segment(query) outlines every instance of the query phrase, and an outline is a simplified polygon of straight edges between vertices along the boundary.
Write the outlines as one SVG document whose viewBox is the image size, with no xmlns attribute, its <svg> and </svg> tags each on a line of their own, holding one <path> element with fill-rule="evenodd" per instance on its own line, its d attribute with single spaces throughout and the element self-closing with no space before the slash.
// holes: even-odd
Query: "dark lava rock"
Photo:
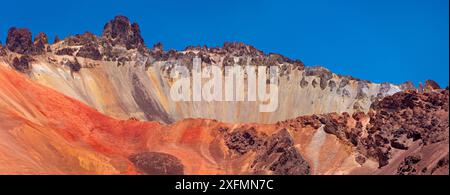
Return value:
<svg viewBox="0 0 450 195">
<path fill-rule="evenodd" d="M 364 147 L 369 151 L 375 152 L 368 154 L 377 157 L 385 155 L 390 156 L 390 147 L 401 150 L 407 150 L 413 141 L 420 141 L 423 145 L 427 145 L 435 143 L 448 141 L 449 134 L 448 131 L 448 108 L 449 102 L 448 89 L 441 92 L 419 93 L 412 91 L 397 93 L 391 96 L 385 97 L 383 100 L 374 102 L 371 107 L 370 120 L 368 127 L 369 136 L 363 139 Z M 386 140 L 391 140 L 390 143 L 385 141 Z"/>
<path fill-rule="evenodd" d="M 333 134 L 342 139 L 344 139 L 347 137 L 345 129 L 347 128 L 346 123 L 347 125 L 347 120 L 351 117 L 348 115 L 339 115 L 336 113 L 329 113 L 331 114 L 322 115 L 322 116 L 319 120 L 324 126 L 324 128 L 323 128 L 326 133 Z"/>
<path fill-rule="evenodd" d="M 29 72 L 31 67 L 30 64 L 33 60 L 32 58 L 26 55 L 22 56 L 18 58 L 16 56 L 13 60 L 12 66 L 18 71 L 24 73 L 25 73 Z"/>
<path fill-rule="evenodd" d="M 404 160 L 400 165 L 397 170 L 397 174 L 402 175 L 414 175 L 418 174 L 418 170 L 416 170 L 416 164 L 420 162 L 421 161 L 421 157 L 419 156 L 409 156 L 404 159 Z"/>
<path fill-rule="evenodd" d="M 256 174 L 260 173 L 264 173 L 265 171 L 269 171 L 274 174 L 279 175 L 310 175 L 310 167 L 295 147 L 294 142 L 288 131 L 285 129 L 283 129 L 278 132 L 270 137 L 266 142 L 264 147 L 258 151 L 258 155 L 252 164 L 253 169 Z"/>
<path fill-rule="evenodd" d="M 430 89 L 434 90 L 437 89 L 441 89 L 441 88 L 438 83 L 432 80 L 427 80 L 425 83 L 425 87 L 426 89 Z"/>
<path fill-rule="evenodd" d="M 46 48 L 45 48 L 48 43 L 48 38 L 46 34 L 41 32 L 37 34 L 34 40 L 33 46 L 34 44 L 34 50 L 36 54 L 41 54 L 45 52 L 46 50 Z"/>
<path fill-rule="evenodd" d="M 320 86 L 322 90 L 326 88 L 329 80 L 332 78 L 332 73 L 328 70 L 322 67 L 309 67 L 305 69 L 305 71 L 304 75 L 307 76 L 316 76 L 320 78 Z M 316 83 L 315 85 L 313 85 L 315 88 Z"/>
<path fill-rule="evenodd" d="M 65 48 L 58 50 L 57 52 L 56 50 L 56 55 L 66 55 L 73 56 L 76 51 L 76 49 L 70 48 Z"/>
<path fill-rule="evenodd" d="M 313 78 L 312 85 L 315 89 L 316 88 L 318 84 L 316 80 L 314 79 Z"/>
<path fill-rule="evenodd" d="M 78 35 L 68 37 L 64 39 L 68 46 L 80 46 L 90 44 L 97 44 L 98 40 L 96 36 L 93 34 L 89 32 L 85 32 L 84 34 L 76 34 Z"/>
<path fill-rule="evenodd" d="M 96 60 L 100 60 L 102 59 L 102 55 L 101 55 L 99 50 L 97 46 L 94 44 L 89 44 L 82 46 L 79 51 L 78 50 L 77 56 L 91 59 Z"/>
<path fill-rule="evenodd" d="M 328 86 L 330 89 L 330 91 L 333 91 L 337 86 L 336 82 L 334 81 L 329 81 Z"/>
<path fill-rule="evenodd" d="M 258 148 L 262 146 L 264 142 L 263 137 L 262 135 L 258 135 L 254 127 L 247 128 L 245 127 L 241 127 L 241 128 L 236 129 L 230 133 L 228 133 L 225 137 L 225 143 L 228 148 L 242 155 L 250 151 Z"/>
<path fill-rule="evenodd" d="M 400 89 L 405 91 L 408 90 L 416 90 L 415 86 L 414 85 L 411 81 L 408 81 L 400 85 Z"/>
<path fill-rule="evenodd" d="M 226 51 L 226 53 L 231 54 L 235 54 L 238 56 L 248 55 L 251 56 L 261 56 L 265 54 L 261 51 L 250 45 L 240 42 L 225 42 L 223 45 L 222 49 Z"/>
<path fill-rule="evenodd" d="M 54 39 L 53 44 L 58 43 L 62 40 L 56 35 Z"/>
<path fill-rule="evenodd" d="M 128 18 L 124 16 L 117 16 L 105 25 L 102 36 L 110 43 L 114 46 L 119 44 L 120 45 L 124 45 L 128 49 L 134 49 L 139 48 L 144 46 L 144 41 L 141 35 L 139 25 L 136 23 L 131 24 Z"/>
<path fill-rule="evenodd" d="M 432 174 L 437 174 L 448 175 L 449 169 L 449 154 L 448 152 L 446 156 L 445 156 L 437 162 L 437 164 L 432 168 L 431 173 Z M 441 172 L 439 173 L 439 169 L 441 169 Z M 438 173 L 436 173 L 437 171 Z"/>
<path fill-rule="evenodd" d="M 164 153 L 152 152 L 146 152 L 130 155 L 129 159 L 137 168 L 141 173 L 148 175 L 184 175 L 184 167 L 180 160 L 176 157 L 172 155 Z"/>
<path fill-rule="evenodd" d="M 155 51 L 163 51 L 164 47 L 162 43 L 161 42 L 157 42 L 159 43 L 154 44 L 152 50 Z"/>
<path fill-rule="evenodd" d="M 341 77 L 341 80 L 339 84 L 339 88 L 341 89 L 348 85 L 350 81 L 351 80 L 347 77 Z"/>
<path fill-rule="evenodd" d="M 358 164 L 362 165 L 366 162 L 366 158 L 365 157 L 361 155 L 357 155 L 355 158 L 355 160 Z"/>
<path fill-rule="evenodd" d="M 304 77 L 303 77 L 301 81 L 300 80 L 300 84 L 301 88 L 303 88 L 307 87 L 309 83 L 308 84 L 308 80 L 307 82 Z"/>
<path fill-rule="evenodd" d="M 31 32 L 27 29 L 20 29 L 13 27 L 8 30 L 8 33 L 6 42 L 6 46 L 8 50 L 21 54 L 31 54 L 33 51 L 33 47 L 32 36 Z"/>
<path fill-rule="evenodd" d="M 70 67 L 69 68 L 72 70 L 70 71 L 77 72 L 81 70 L 81 65 L 76 59 L 75 61 L 71 62 L 73 61 L 68 61 L 66 65 Z"/>
</svg>

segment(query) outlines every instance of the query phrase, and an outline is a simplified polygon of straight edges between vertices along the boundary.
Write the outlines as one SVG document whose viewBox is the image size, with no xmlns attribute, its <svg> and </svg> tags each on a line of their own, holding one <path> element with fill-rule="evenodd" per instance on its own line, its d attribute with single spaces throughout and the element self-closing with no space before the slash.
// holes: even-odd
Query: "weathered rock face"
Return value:
<svg viewBox="0 0 450 195">
<path fill-rule="evenodd" d="M 53 44 L 59 43 L 61 40 L 59 37 L 59 36 L 56 35 L 54 39 Z"/>
<path fill-rule="evenodd" d="M 89 32 L 85 32 L 84 34 L 76 34 L 75 36 L 71 36 L 64 39 L 64 42 L 69 46 L 81 46 L 91 44 L 95 44 L 98 42 L 98 38 L 93 34 Z"/>
<path fill-rule="evenodd" d="M 8 125 L 0 124 L 0 129 L 16 130 L 17 113 L 31 122 L 24 123 L 50 124 L 50 132 L 59 131 L 63 125 L 62 144 L 79 132 L 80 149 L 96 157 L 83 157 L 83 163 L 61 164 L 65 167 L 75 167 L 82 172 L 93 169 L 98 172 L 109 173 L 120 169 L 120 173 L 137 171 L 142 174 L 312 174 L 339 174 L 362 173 L 389 174 L 448 174 L 448 90 L 442 90 L 436 82 L 429 80 L 418 91 L 410 81 L 399 86 L 386 83 L 377 84 L 347 76 L 337 75 L 322 67 L 305 67 L 302 62 L 272 53 L 267 54 L 247 44 L 236 42 L 227 42 L 222 47 L 190 46 L 183 51 L 165 50 L 160 42 L 150 49 L 146 49 L 137 24 L 131 24 L 127 17 L 119 16 L 106 24 L 101 38 L 89 33 L 68 37 L 49 46 L 46 34 L 40 33 L 33 39 L 29 30 L 12 28 L 9 32 L 6 48 L 0 47 L 0 62 L 12 67 L 37 83 L 65 94 L 64 96 L 38 88 L 30 81 L 15 79 L 16 83 L 28 83 L 19 89 L 9 79 L 18 72 L 0 67 L 2 83 L 9 83 L 8 88 L 0 92 L 0 108 L 11 111 L 12 116 L 0 114 L 1 121 L 8 121 Z M 257 111 L 262 101 L 248 101 L 178 102 L 170 98 L 170 91 L 175 80 L 169 77 L 170 70 L 177 66 L 184 66 L 192 71 L 194 57 L 200 57 L 203 66 L 277 66 L 279 70 L 279 107 L 275 112 L 261 113 Z M 126 121 L 106 120 L 103 115 L 79 108 L 84 105 L 67 97 L 74 98 L 106 115 Z M 25 153 L 21 156 L 32 156 L 36 153 L 42 154 L 39 160 L 54 150 Z M 22 96 L 29 97 L 37 106 L 22 101 Z M 231 123 L 227 124 L 213 120 L 186 118 L 209 118 Z M 11 139 L 0 134 L 0 138 L 6 143 Z M 55 159 L 71 155 L 57 153 Z M 13 132 L 10 136 L 19 136 L 18 140 L 25 140 L 18 134 Z M 144 121 L 158 121 L 166 124 L 149 123 Z M 97 159 L 98 154 L 108 156 L 103 159 Z M 67 118 L 62 125 L 60 114 Z M 34 102 L 36 97 L 44 102 Z M 58 98 L 48 97 L 47 92 Z M 9 92 L 21 92 L 17 96 Z M 6 151 L 0 144 L 0 151 Z M 24 143 L 14 143 L 21 147 Z M 109 151 L 117 151 L 113 156 Z M 69 154 L 81 154 L 77 151 Z M 88 166 L 79 168 L 79 164 Z M 85 148 L 86 144 L 93 148 Z"/>
<path fill-rule="evenodd" d="M 69 61 L 65 64 L 69 67 L 72 72 L 76 72 L 80 71 L 81 67 L 81 65 L 78 61 L 78 60 L 75 59 L 74 61 Z"/>
<path fill-rule="evenodd" d="M 310 167 L 301 155 L 294 145 L 294 141 L 292 137 L 286 129 L 282 129 L 266 141 L 264 148 L 258 151 L 258 154 L 252 164 L 252 167 L 257 175 L 268 171 L 273 174 L 280 175 L 310 175 Z"/>
<path fill-rule="evenodd" d="M 96 60 L 100 60 L 102 59 L 102 55 L 101 55 L 99 50 L 97 46 L 98 45 L 92 44 L 88 44 L 83 46 L 78 50 L 77 56 L 91 59 Z"/>
<path fill-rule="evenodd" d="M 77 50 L 73 48 L 63 48 L 61 49 L 57 51 L 56 50 L 56 55 L 66 55 L 73 56 L 74 54 Z"/>
<path fill-rule="evenodd" d="M 427 80 L 425 83 L 425 88 L 430 90 L 441 89 L 441 88 L 435 81 L 431 80 Z"/>
<path fill-rule="evenodd" d="M 128 18 L 124 16 L 117 16 L 105 25 L 102 36 L 110 43 L 114 46 L 119 45 L 124 45 L 128 49 L 135 49 L 144 46 L 144 41 L 142 37 L 141 37 L 139 25 L 136 23 L 131 24 Z"/>
<path fill-rule="evenodd" d="M 262 147 L 264 143 L 264 139 L 267 135 L 262 135 L 256 131 L 257 130 L 253 127 L 245 128 L 240 127 L 242 128 L 236 129 L 232 132 L 225 135 L 225 142 L 228 148 L 242 155 L 252 150 L 256 150 Z"/>
<path fill-rule="evenodd" d="M 37 34 L 34 40 L 34 41 L 33 45 L 35 49 L 35 53 L 37 54 L 41 54 L 45 52 L 46 50 L 46 46 L 48 43 L 48 38 L 46 34 L 41 32 Z"/>
<path fill-rule="evenodd" d="M 413 83 L 410 81 L 408 81 L 400 85 L 400 88 L 405 91 L 408 90 L 417 90 Z"/>
<path fill-rule="evenodd" d="M 6 47 L 11 51 L 21 54 L 28 54 L 32 53 L 34 49 L 33 47 L 32 36 L 31 32 L 27 29 L 20 29 L 13 27 L 8 30 L 8 33 L 6 43 Z"/>
<path fill-rule="evenodd" d="M 427 147 L 434 144 L 443 145 L 448 144 L 449 136 L 448 110 L 449 102 L 449 90 L 442 90 L 438 92 L 420 93 L 413 91 L 394 94 L 372 104 L 371 110 L 368 115 L 361 113 L 356 113 L 351 117 L 345 113 L 341 115 L 335 114 L 319 115 L 320 122 L 325 125 L 324 130 L 328 133 L 336 135 L 339 138 L 347 141 L 355 147 L 360 152 L 366 156 L 377 160 L 380 168 L 387 167 L 394 157 L 405 153 L 409 153 L 410 149 L 417 155 L 427 155 Z M 414 161 L 420 161 L 420 157 L 409 157 L 399 168 L 399 174 L 409 174 L 412 164 L 417 163 Z M 354 126 L 347 126 L 353 122 Z M 425 166 L 431 166 L 429 163 Z M 421 145 L 417 148 L 417 144 Z"/>
<path fill-rule="evenodd" d="M 29 73 L 31 68 L 30 61 L 31 63 L 33 59 L 30 57 L 26 55 L 23 56 L 17 57 L 16 56 L 13 60 L 12 65 L 17 71 L 24 73 Z"/>
<path fill-rule="evenodd" d="M 0 161 L 15 163 L 0 163 L 0 172 L 31 174 L 53 173 L 70 174 L 266 174 L 448 174 L 448 90 L 436 90 L 430 93 L 403 92 L 387 97 L 373 105 L 372 110 L 369 114 L 358 112 L 351 114 L 322 114 L 303 116 L 274 124 L 238 123 L 223 123 L 216 120 L 198 119 L 185 119 L 169 125 L 130 118 L 126 120 L 118 120 L 104 115 L 76 100 L 48 88 L 0 63 L 0 122 L 0 143 Z M 90 69 L 86 68 L 79 73 L 63 75 L 78 77 Z M 33 63 L 33 70 L 41 68 L 40 63 Z M 102 85 L 102 90 L 109 91 L 109 85 Z M 71 61 L 73 57 L 63 56 Z M 60 71 L 66 67 L 57 67 Z"/>
<path fill-rule="evenodd" d="M 37 34 L 33 42 L 32 40 L 32 36 L 31 32 L 27 29 L 20 29 L 13 27 L 9 29 L 6 42 L 6 46 L 10 51 L 15 52 L 20 54 L 33 55 L 38 55 L 42 54 L 46 52 L 46 45 L 48 44 L 48 40 L 47 36 L 43 33 L 42 32 Z"/>
</svg>

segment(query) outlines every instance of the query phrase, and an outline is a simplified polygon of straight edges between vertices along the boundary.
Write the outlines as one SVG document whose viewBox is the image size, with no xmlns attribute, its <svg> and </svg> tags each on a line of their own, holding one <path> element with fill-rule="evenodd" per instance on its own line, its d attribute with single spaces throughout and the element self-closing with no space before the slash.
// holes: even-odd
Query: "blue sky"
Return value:
<svg viewBox="0 0 450 195">
<path fill-rule="evenodd" d="M 390 82 L 398 84 L 410 80 L 416 84 L 427 79 L 433 79 L 444 87 L 448 86 L 449 74 L 449 0 L 311 0 L 307 1 L 293 0 L 240 0 L 212 1 L 200 0 L 184 1 L 180 0 L 150 1 L 127 1 L 123 0 L 99 1 L 90 0 L 64 1 L 10 1 L 2 2 L 0 14 L 0 39 L 4 45 L 8 28 L 12 26 L 29 28 L 33 33 L 46 32 L 52 41 L 55 34 L 62 37 L 87 31 L 100 35 L 104 24 L 116 15 L 125 15 L 140 24 L 143 36 L 148 47 L 159 41 L 165 45 L 165 49 L 173 48 L 179 50 L 189 45 L 200 45 L 217 46 L 226 41 L 238 41 L 253 45 L 266 52 L 280 53 L 288 57 L 302 60 L 307 65 L 322 65 L 336 73 L 347 75 L 376 82 Z"/>
</svg>

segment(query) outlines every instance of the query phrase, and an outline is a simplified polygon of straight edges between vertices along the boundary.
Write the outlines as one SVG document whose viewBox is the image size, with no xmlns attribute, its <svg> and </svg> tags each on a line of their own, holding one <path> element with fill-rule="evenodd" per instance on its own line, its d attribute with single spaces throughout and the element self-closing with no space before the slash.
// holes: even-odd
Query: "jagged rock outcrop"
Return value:
<svg viewBox="0 0 450 195">
<path fill-rule="evenodd" d="M 306 161 L 303 158 L 297 149 L 295 148 L 293 138 L 286 129 L 282 129 L 270 137 L 265 143 L 264 147 L 259 151 L 257 156 L 253 162 L 252 167 L 257 175 L 269 171 L 273 174 L 280 175 L 310 175 L 310 167 Z"/>
<path fill-rule="evenodd" d="M 75 60 L 73 61 L 67 61 L 66 65 L 69 67 L 72 72 L 79 72 L 82 66 L 81 65 L 75 57 Z"/>
<path fill-rule="evenodd" d="M 59 37 L 59 36 L 56 35 L 54 38 L 53 44 L 59 43 L 61 40 Z"/>
<path fill-rule="evenodd" d="M 400 85 L 400 88 L 405 91 L 408 90 L 417 90 L 413 83 L 410 81 L 408 81 Z"/>
<path fill-rule="evenodd" d="M 20 54 L 33 55 L 37 55 L 42 54 L 47 51 L 46 50 L 46 45 L 48 44 L 48 40 L 47 36 L 43 33 L 38 33 L 35 38 L 33 42 L 32 40 L 32 36 L 31 32 L 27 29 L 23 28 L 22 29 L 13 27 L 8 30 L 7 40 L 6 41 L 6 46 L 10 51 L 15 52 Z"/>
<path fill-rule="evenodd" d="M 34 40 L 33 45 L 35 49 L 34 49 L 36 54 L 41 54 L 45 52 L 46 52 L 46 45 L 48 45 L 48 38 L 46 34 L 41 32 L 36 35 Z"/>
<path fill-rule="evenodd" d="M 441 88 L 438 83 L 432 80 L 427 80 L 425 83 L 425 89 L 430 90 L 432 90 L 441 89 Z"/>
<path fill-rule="evenodd" d="M 102 56 L 96 44 L 86 44 L 81 47 L 77 53 L 77 56 L 91 59 L 96 60 L 101 60 L 102 58 Z"/>
<path fill-rule="evenodd" d="M 30 56 L 24 55 L 23 56 L 17 57 L 14 58 L 12 64 L 13 67 L 18 71 L 24 73 L 29 73 L 31 68 L 30 62 L 34 61 L 33 60 Z"/>
<path fill-rule="evenodd" d="M 8 33 L 6 41 L 6 46 L 8 50 L 21 54 L 30 54 L 34 51 L 31 32 L 27 29 L 21 29 L 13 27 L 8 30 Z"/>
<path fill-rule="evenodd" d="M 380 168 L 389 164 L 390 160 L 396 152 L 409 150 L 414 144 L 419 143 L 424 147 L 431 144 L 448 142 L 449 134 L 448 111 L 449 101 L 448 90 L 443 90 L 439 92 L 421 93 L 412 91 L 394 94 L 372 104 L 371 110 L 368 115 L 361 113 L 355 113 L 352 118 L 355 120 L 356 124 L 353 128 L 348 127 L 350 116 L 345 113 L 340 115 L 336 114 L 329 114 L 319 116 L 321 123 L 325 125 L 324 130 L 328 133 L 336 135 L 340 139 L 348 141 L 363 154 L 371 158 L 377 159 Z M 361 123 L 368 117 L 369 121 L 365 126 Z"/>
<path fill-rule="evenodd" d="M 57 51 L 56 50 L 56 55 L 66 55 L 73 56 L 77 50 L 73 48 L 63 48 L 61 49 Z"/>
<path fill-rule="evenodd" d="M 117 16 L 105 25 L 103 32 L 102 37 L 106 39 L 106 42 L 110 43 L 112 46 L 121 45 L 125 46 L 128 49 L 136 49 L 144 46 L 144 41 L 141 35 L 139 26 L 136 22 L 131 24 L 128 18 L 124 16 Z"/>
<path fill-rule="evenodd" d="M 97 44 L 98 40 L 98 38 L 93 34 L 89 32 L 86 32 L 82 34 L 77 34 L 73 36 L 68 37 L 64 39 L 64 43 L 68 45 L 69 46 L 81 46 L 91 44 Z"/>
<path fill-rule="evenodd" d="M 225 143 L 229 149 L 234 151 L 241 155 L 242 155 L 252 150 L 256 150 L 262 147 L 263 146 L 265 137 L 268 137 L 265 135 L 261 135 L 261 133 L 258 133 L 254 127 L 244 128 L 246 127 L 242 127 L 237 129 L 236 129 L 232 132 L 226 134 L 225 137 Z"/>
</svg>

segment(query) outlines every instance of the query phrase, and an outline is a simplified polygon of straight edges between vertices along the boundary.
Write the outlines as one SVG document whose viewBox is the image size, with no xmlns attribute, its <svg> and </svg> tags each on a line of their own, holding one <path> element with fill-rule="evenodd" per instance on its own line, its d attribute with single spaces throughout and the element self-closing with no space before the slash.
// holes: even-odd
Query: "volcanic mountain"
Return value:
<svg viewBox="0 0 450 195">
<path fill-rule="evenodd" d="M 101 37 L 88 32 L 61 39 L 57 38 L 52 45 L 44 33 L 37 34 L 33 41 L 31 32 L 26 29 L 10 28 L 6 43 L 0 49 L 0 174 L 448 174 L 449 135 L 448 116 L 449 92 L 430 80 L 417 89 L 409 82 L 399 85 L 387 83 L 377 84 L 347 76 L 337 75 L 322 67 L 308 67 L 298 60 L 293 60 L 278 54 L 266 53 L 243 43 L 226 43 L 221 47 L 216 48 L 189 46 L 184 51 L 165 50 L 160 42 L 151 48 L 146 47 L 138 25 L 123 16 L 117 16 L 105 25 Z M 192 71 L 194 58 L 200 58 L 202 68 L 214 65 L 224 68 L 230 66 L 279 66 L 279 93 L 278 109 L 274 112 L 258 112 L 258 107 L 263 101 L 174 101 L 169 94 L 175 82 L 170 76 L 171 70 L 181 65 Z"/>
</svg>

